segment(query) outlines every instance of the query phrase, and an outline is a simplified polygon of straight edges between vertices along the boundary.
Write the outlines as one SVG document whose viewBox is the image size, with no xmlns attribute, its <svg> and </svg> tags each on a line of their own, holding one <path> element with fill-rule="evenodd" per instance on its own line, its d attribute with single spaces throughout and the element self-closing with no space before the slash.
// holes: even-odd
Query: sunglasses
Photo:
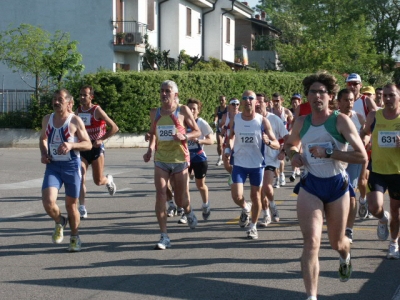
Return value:
<svg viewBox="0 0 400 300">
<path fill-rule="evenodd" d="M 230 104 L 233 106 L 239 106 L 239 104 L 235 103 Z"/>
<path fill-rule="evenodd" d="M 251 100 L 251 101 L 255 99 L 255 98 L 251 96 L 245 97 L 247 96 L 243 96 L 242 99 L 242 100 L 246 101 L 247 100 Z"/>
<path fill-rule="evenodd" d="M 165 93 L 163 92 L 167 93 L 171 93 L 173 91 L 170 89 L 160 89 L 160 93 Z"/>
<path fill-rule="evenodd" d="M 356 86 L 360 84 L 359 82 L 347 82 L 347 85 L 350 86 Z"/>
</svg>

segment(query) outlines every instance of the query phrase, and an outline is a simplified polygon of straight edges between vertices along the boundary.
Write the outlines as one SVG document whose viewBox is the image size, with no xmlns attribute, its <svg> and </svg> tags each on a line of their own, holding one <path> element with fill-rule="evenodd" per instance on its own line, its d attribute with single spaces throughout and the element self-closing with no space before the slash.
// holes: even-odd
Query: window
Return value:
<svg viewBox="0 0 400 300">
<path fill-rule="evenodd" d="M 198 20 L 198 34 L 201 34 L 201 30 L 202 22 L 200 18 Z"/>
<path fill-rule="evenodd" d="M 189 8 L 187 8 L 187 12 L 186 29 L 186 35 L 188 36 L 192 36 L 192 27 L 191 22 L 192 10 Z"/>
<path fill-rule="evenodd" d="M 153 30 L 155 29 L 155 15 L 154 0 L 148 0 L 147 5 L 148 3 L 147 12 L 147 29 L 152 31 Z"/>
<path fill-rule="evenodd" d="M 231 23 L 230 24 L 231 20 L 228 18 L 226 18 L 226 43 L 230 44 L 231 37 L 230 39 L 231 31 L 231 27 L 230 29 Z"/>
</svg>

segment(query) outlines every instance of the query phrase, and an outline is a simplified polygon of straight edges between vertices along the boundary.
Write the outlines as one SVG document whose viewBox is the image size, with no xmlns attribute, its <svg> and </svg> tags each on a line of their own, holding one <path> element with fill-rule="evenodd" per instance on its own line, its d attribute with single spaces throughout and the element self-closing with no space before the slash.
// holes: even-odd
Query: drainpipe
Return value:
<svg viewBox="0 0 400 300">
<path fill-rule="evenodd" d="M 227 11 L 223 13 L 222 12 L 221 25 L 221 62 L 223 58 L 223 45 L 224 41 L 222 40 L 223 36 L 223 16 L 228 13 L 232 12 L 234 9 L 234 4 L 236 0 L 229 0 L 232 2 L 232 6 L 231 10 Z"/>
<path fill-rule="evenodd" d="M 210 10 L 202 14 L 202 40 L 201 55 L 203 58 L 204 60 L 204 55 L 205 49 L 204 51 L 205 45 L 205 32 L 204 28 L 205 24 L 204 19 L 205 15 L 215 10 L 216 2 L 217 4 L 218 0 L 215 0 L 215 3 L 213 3 L 213 8 Z"/>
<path fill-rule="evenodd" d="M 157 20 L 158 24 L 157 23 L 158 28 L 157 41 L 158 47 L 161 51 L 161 3 L 162 5 L 165 1 L 166 2 L 170 0 L 163 0 L 158 3 L 158 16 Z"/>
</svg>

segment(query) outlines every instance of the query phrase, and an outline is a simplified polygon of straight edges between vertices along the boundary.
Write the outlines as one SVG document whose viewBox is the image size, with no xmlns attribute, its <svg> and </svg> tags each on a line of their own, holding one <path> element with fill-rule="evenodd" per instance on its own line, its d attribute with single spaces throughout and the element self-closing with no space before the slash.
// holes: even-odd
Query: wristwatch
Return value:
<svg viewBox="0 0 400 300">
<path fill-rule="evenodd" d="M 325 153 L 328 159 L 329 158 L 330 158 L 333 153 L 333 149 L 331 148 L 327 148 L 325 149 Z"/>
</svg>

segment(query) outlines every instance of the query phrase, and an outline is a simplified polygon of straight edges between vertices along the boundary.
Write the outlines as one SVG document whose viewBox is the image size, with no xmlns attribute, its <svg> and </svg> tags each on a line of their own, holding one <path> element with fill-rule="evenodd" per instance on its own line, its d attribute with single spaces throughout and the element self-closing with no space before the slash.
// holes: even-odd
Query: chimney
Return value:
<svg viewBox="0 0 400 300">
<path fill-rule="evenodd" d="M 260 20 L 260 16 L 261 15 L 257 14 L 255 15 L 255 19 Z"/>
<path fill-rule="evenodd" d="M 266 13 L 267 12 L 263 11 L 261 13 L 261 20 L 265 21 L 266 19 Z"/>
</svg>

